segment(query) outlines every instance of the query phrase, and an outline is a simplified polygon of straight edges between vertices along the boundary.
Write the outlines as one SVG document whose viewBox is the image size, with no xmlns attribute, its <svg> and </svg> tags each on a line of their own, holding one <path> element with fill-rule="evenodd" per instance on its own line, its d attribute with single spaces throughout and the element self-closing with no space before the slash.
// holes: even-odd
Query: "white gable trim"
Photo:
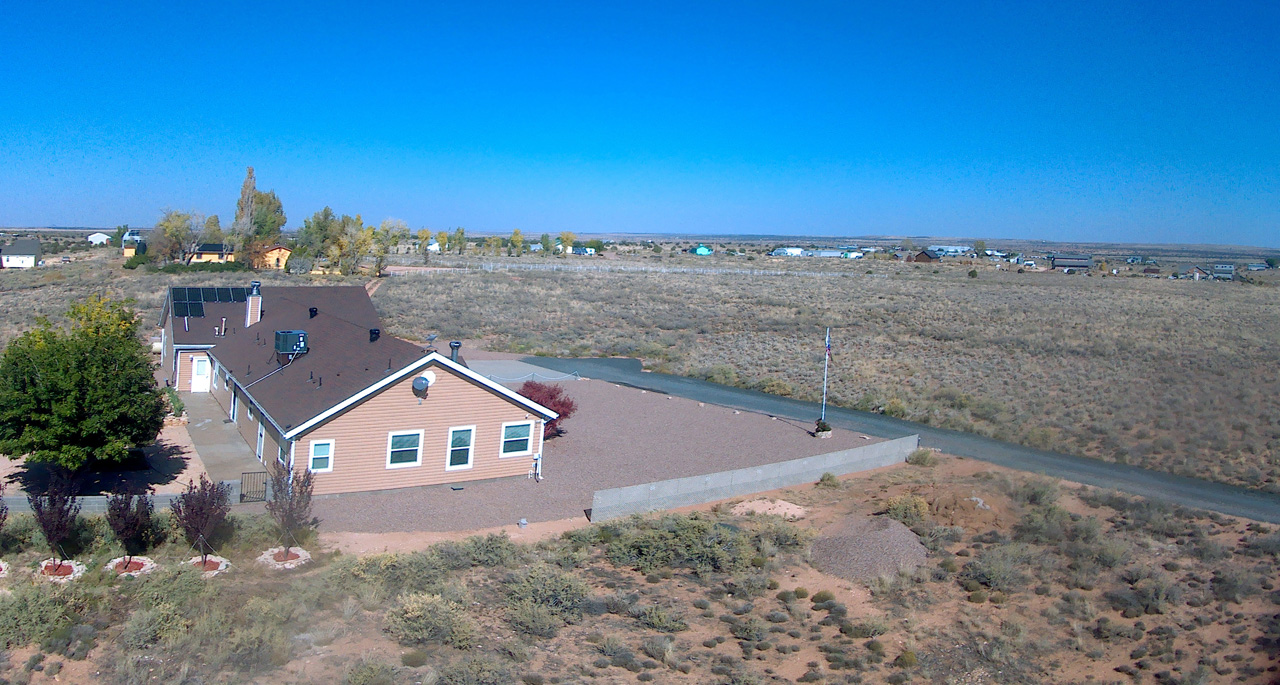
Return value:
<svg viewBox="0 0 1280 685">
<path fill-rule="evenodd" d="M 434 352 L 415 361 L 398 371 L 357 393 L 283 434 L 284 439 L 291 440 L 328 419 L 405 378 L 428 365 L 436 364 L 480 385 L 485 388 L 523 407 L 547 420 L 559 418 L 555 412 L 518 394 L 495 382 L 435 352 Z"/>
</svg>

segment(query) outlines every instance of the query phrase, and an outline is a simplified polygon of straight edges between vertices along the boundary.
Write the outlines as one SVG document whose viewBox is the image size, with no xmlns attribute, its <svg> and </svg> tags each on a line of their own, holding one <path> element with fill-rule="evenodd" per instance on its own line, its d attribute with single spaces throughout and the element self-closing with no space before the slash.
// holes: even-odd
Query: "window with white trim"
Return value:
<svg viewBox="0 0 1280 685">
<path fill-rule="evenodd" d="M 423 431 L 417 431 L 410 431 L 392 432 L 388 434 L 387 463 L 386 468 L 401 468 L 421 465 L 421 454 Z"/>
<path fill-rule="evenodd" d="M 468 469 L 472 467 L 472 461 L 475 426 L 453 427 L 449 432 L 449 448 L 446 466 L 446 470 Z"/>
<path fill-rule="evenodd" d="M 333 469 L 333 456 L 335 440 L 316 440 L 310 442 L 309 461 L 309 470 L 312 472 L 331 472 Z"/>
<path fill-rule="evenodd" d="M 531 454 L 533 449 L 533 421 L 523 421 L 519 422 L 504 423 L 502 427 L 502 440 L 500 456 L 504 457 L 521 456 Z"/>
</svg>

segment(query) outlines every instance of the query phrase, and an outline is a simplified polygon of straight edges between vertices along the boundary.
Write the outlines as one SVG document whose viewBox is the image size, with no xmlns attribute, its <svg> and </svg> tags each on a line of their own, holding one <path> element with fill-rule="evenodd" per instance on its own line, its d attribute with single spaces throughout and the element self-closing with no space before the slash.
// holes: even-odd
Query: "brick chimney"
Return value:
<svg viewBox="0 0 1280 685">
<path fill-rule="evenodd" d="M 246 328 L 251 326 L 259 322 L 261 318 L 262 300 L 259 281 L 252 281 L 250 285 L 250 290 L 246 299 L 246 315 L 245 324 Z"/>
</svg>

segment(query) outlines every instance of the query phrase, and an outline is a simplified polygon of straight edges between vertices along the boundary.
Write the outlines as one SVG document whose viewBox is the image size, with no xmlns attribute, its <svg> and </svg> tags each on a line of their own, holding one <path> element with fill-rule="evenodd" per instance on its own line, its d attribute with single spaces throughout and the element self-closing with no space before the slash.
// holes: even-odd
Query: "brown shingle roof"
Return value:
<svg viewBox="0 0 1280 685">
<path fill-rule="evenodd" d="M 237 303 L 239 319 L 228 318 L 227 336 L 216 338 L 211 355 L 226 368 L 257 403 L 285 432 L 427 355 L 419 346 L 384 334 L 371 343 L 369 330 L 381 327 L 380 319 L 363 286 L 295 287 L 262 287 L 262 320 L 248 328 L 243 327 L 245 303 Z M 307 333 L 308 351 L 283 367 L 274 350 L 274 331 L 301 330 Z M 312 306 L 319 311 L 313 319 L 308 312 Z"/>
</svg>

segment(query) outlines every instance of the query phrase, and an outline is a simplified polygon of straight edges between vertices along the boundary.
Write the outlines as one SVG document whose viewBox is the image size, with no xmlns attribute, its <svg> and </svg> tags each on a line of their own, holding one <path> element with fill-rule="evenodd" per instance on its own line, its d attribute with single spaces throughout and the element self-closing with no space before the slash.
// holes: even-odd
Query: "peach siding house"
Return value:
<svg viewBox="0 0 1280 685">
<path fill-rule="evenodd" d="M 285 270 L 288 260 L 292 253 L 290 248 L 280 245 L 276 245 L 265 250 L 254 268 L 265 269 Z"/>
<path fill-rule="evenodd" d="M 264 465 L 312 470 L 317 495 L 412 487 L 529 474 L 541 458 L 543 426 L 557 414 L 470 370 L 456 353 L 448 356 L 381 333 L 379 318 L 362 286 L 260 287 L 255 281 L 250 288 L 226 293 L 172 289 L 165 307 L 163 364 L 173 384 L 181 391 L 210 392 Z M 191 300 L 197 296 L 204 300 L 194 309 Z"/>
</svg>

